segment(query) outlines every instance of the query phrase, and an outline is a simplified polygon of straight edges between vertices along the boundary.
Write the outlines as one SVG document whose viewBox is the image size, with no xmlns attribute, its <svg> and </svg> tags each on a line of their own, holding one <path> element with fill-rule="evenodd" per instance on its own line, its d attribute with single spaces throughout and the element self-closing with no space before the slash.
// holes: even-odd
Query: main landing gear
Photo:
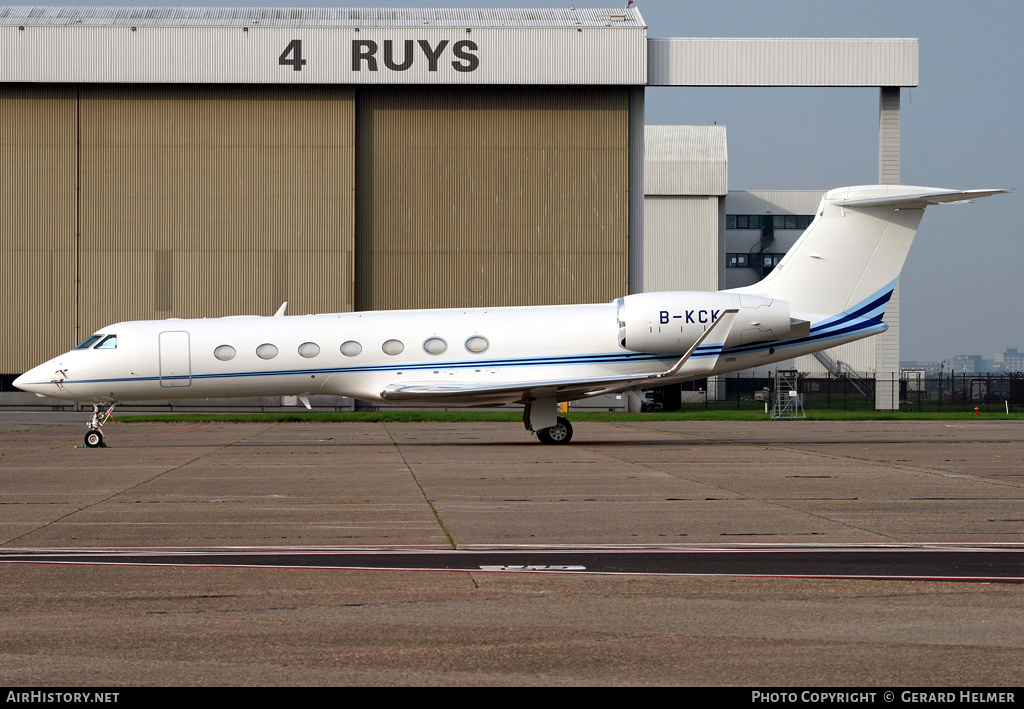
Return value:
<svg viewBox="0 0 1024 709">
<path fill-rule="evenodd" d="M 539 440 L 544 444 L 554 445 L 566 444 L 571 441 L 573 430 L 569 420 L 557 416 L 557 403 L 554 397 L 539 398 L 527 400 L 525 405 L 523 420 L 525 428 L 530 431 L 535 432 Z"/>
<path fill-rule="evenodd" d="M 117 402 L 106 405 L 98 403 L 93 405 L 93 415 L 88 424 L 89 429 L 85 435 L 84 440 L 84 447 L 91 448 L 106 447 L 103 441 L 103 435 L 101 429 L 104 423 L 111 418 L 113 410 Z"/>
<path fill-rule="evenodd" d="M 570 422 L 566 419 L 558 416 L 556 425 L 543 429 L 537 431 L 537 436 L 540 441 L 545 444 L 566 444 L 570 442 L 573 434 L 573 430 Z"/>
</svg>

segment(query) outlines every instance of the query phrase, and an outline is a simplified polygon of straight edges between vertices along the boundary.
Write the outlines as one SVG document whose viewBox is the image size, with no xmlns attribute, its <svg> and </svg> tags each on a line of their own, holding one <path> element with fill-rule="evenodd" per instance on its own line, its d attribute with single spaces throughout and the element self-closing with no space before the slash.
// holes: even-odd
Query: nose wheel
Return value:
<svg viewBox="0 0 1024 709">
<path fill-rule="evenodd" d="M 90 448 L 105 447 L 103 441 L 103 435 L 101 431 L 97 429 L 92 429 L 85 434 L 84 441 L 84 446 Z"/>
<path fill-rule="evenodd" d="M 112 412 L 117 403 L 113 403 L 108 405 L 96 404 L 93 405 L 93 414 L 88 424 L 89 429 L 85 435 L 84 440 L 84 447 L 93 448 L 106 447 L 104 443 L 104 437 L 101 430 L 102 426 L 112 417 Z"/>
</svg>

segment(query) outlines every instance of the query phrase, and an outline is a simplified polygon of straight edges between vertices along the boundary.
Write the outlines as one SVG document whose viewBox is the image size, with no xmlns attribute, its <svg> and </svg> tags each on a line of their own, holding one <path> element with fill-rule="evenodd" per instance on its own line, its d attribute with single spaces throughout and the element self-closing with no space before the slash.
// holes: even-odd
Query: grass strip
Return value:
<svg viewBox="0 0 1024 709">
<path fill-rule="evenodd" d="M 142 414 L 122 412 L 118 419 L 120 423 L 145 422 L 209 423 L 277 422 L 281 423 L 340 422 L 372 422 L 376 423 L 423 422 L 521 422 L 521 412 L 439 411 L 424 410 L 420 411 L 333 412 L 198 413 Z M 566 415 L 571 421 L 590 422 L 716 421 L 770 421 L 769 416 L 762 411 L 699 410 L 655 413 L 594 413 L 572 412 Z M 925 420 L 964 421 L 1024 420 L 1024 413 L 981 413 L 979 417 L 972 412 L 914 412 L 813 410 L 807 412 L 807 420 L 817 421 L 888 420 L 906 421 Z"/>
</svg>

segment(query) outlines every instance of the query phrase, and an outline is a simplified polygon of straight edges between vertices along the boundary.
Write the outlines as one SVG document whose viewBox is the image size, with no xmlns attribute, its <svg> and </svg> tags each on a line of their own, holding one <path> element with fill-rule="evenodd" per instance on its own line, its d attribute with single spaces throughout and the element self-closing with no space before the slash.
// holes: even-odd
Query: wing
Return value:
<svg viewBox="0 0 1024 709">
<path fill-rule="evenodd" d="M 381 390 L 380 397 L 390 402 L 439 405 L 451 404 L 476 405 L 523 403 L 531 400 L 554 397 L 560 402 L 648 386 L 660 386 L 661 381 L 675 376 L 696 350 L 716 329 L 728 334 L 738 310 L 731 309 L 724 312 L 671 368 L 665 371 L 640 374 L 552 379 L 513 382 L 501 384 L 464 382 L 456 383 L 426 382 L 406 382 L 390 385 Z M 717 362 L 717 357 L 706 361 L 700 369 L 711 371 Z"/>
</svg>

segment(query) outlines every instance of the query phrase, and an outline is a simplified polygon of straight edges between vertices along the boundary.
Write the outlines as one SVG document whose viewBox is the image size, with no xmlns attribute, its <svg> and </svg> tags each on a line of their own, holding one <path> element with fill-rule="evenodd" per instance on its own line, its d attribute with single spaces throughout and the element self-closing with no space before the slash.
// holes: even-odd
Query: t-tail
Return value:
<svg viewBox="0 0 1024 709">
<path fill-rule="evenodd" d="M 821 201 L 814 220 L 797 242 L 768 276 L 758 283 L 728 292 L 788 301 L 793 317 L 809 321 L 820 329 L 827 324 L 857 321 L 863 324 L 876 323 L 875 331 L 884 330 L 882 319 L 926 206 L 947 202 L 959 202 L 1000 193 L 1007 190 L 955 190 L 896 185 L 873 185 L 841 188 L 829 191 Z"/>
</svg>

